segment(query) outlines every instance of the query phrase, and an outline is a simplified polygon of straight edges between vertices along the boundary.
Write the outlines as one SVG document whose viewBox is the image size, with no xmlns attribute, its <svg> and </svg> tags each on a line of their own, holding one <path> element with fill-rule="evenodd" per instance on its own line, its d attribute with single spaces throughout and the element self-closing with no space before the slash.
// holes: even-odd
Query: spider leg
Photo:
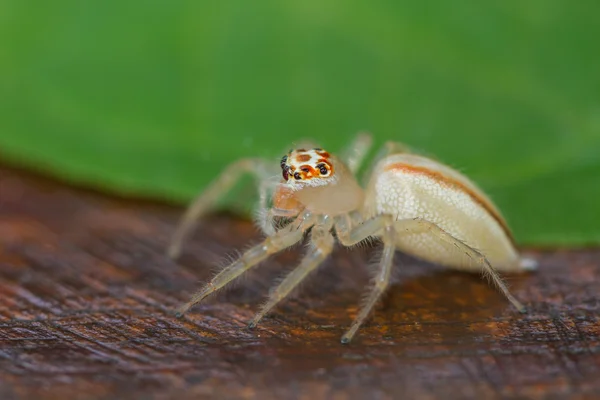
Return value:
<svg viewBox="0 0 600 400">
<path fill-rule="evenodd" d="M 394 225 L 395 220 L 393 216 L 386 214 L 381 214 L 365 221 L 351 228 L 352 219 L 347 215 L 339 216 L 335 218 L 335 227 L 338 239 L 342 245 L 349 247 L 354 245 L 372 236 L 376 236 L 384 229 Z M 359 221 L 354 221 L 355 223 Z"/>
<path fill-rule="evenodd" d="M 341 158 L 348 167 L 352 174 L 356 174 L 372 145 L 372 138 L 370 134 L 366 132 L 359 132 L 348 146 L 341 152 Z"/>
<path fill-rule="evenodd" d="M 272 291 L 266 303 L 262 306 L 260 310 L 250 322 L 248 328 L 254 328 L 263 317 L 278 303 L 282 300 L 303 280 L 324 261 L 327 256 L 331 253 L 334 243 L 334 239 L 330 232 L 331 224 L 325 225 L 319 225 L 318 223 L 312 228 L 311 235 L 311 248 L 297 267 L 285 277 L 285 279 L 276 287 Z"/>
<path fill-rule="evenodd" d="M 407 145 L 403 143 L 394 141 L 387 141 L 384 145 L 382 151 L 382 156 L 385 156 L 393 154 L 404 153 L 411 153 L 413 152 L 411 148 Z"/>
<path fill-rule="evenodd" d="M 393 265 L 393 257 L 396 249 L 395 242 L 395 233 L 394 228 L 390 226 L 385 228 L 382 237 L 384 247 L 377 274 L 374 278 L 374 284 L 359 313 L 356 317 L 348 331 L 342 336 L 341 341 L 344 344 L 349 343 L 355 334 L 366 319 L 381 296 L 387 288 L 389 284 L 391 272 Z"/>
<path fill-rule="evenodd" d="M 311 226 L 313 219 L 310 213 L 307 212 L 298 217 L 295 221 L 279 231 L 275 235 L 268 237 L 262 242 L 246 251 L 241 257 L 220 272 L 209 282 L 205 286 L 192 296 L 190 300 L 178 309 L 176 314 L 179 318 L 190 308 L 201 301 L 206 297 L 220 289 L 239 276 L 271 255 L 291 246 L 301 240 L 306 230 Z"/>
<path fill-rule="evenodd" d="M 368 169 L 365 172 L 362 177 L 362 182 L 365 186 L 371 177 L 373 171 L 377 165 L 379 161 L 385 157 L 393 154 L 404 153 L 412 153 L 410 147 L 400 142 L 388 141 L 377 151 L 375 156 L 371 162 Z"/>
<path fill-rule="evenodd" d="M 269 176 L 274 171 L 266 160 L 248 158 L 242 159 L 229 165 L 220 175 L 217 179 L 210 184 L 195 200 L 185 213 L 174 233 L 170 244 L 168 248 L 168 257 L 175 258 L 179 256 L 183 242 L 195 226 L 197 220 L 204 216 L 214 205 L 222 195 L 229 191 L 240 178 L 245 174 L 249 173 L 261 180 Z M 261 194 L 261 199 L 267 197 L 267 194 Z"/>
<path fill-rule="evenodd" d="M 342 343 L 348 343 L 370 311 L 380 294 L 385 288 L 389 274 L 386 269 L 391 267 L 391 260 L 389 265 L 385 264 L 391 255 L 387 255 L 386 250 L 392 244 L 386 237 L 390 235 L 389 230 L 393 229 L 395 236 L 425 233 L 431 233 L 440 240 L 451 245 L 464 252 L 467 256 L 480 264 L 484 272 L 494 283 L 497 287 L 519 312 L 523 313 L 526 309 L 510 292 L 498 274 L 483 254 L 450 234 L 435 224 L 420 218 L 396 220 L 390 215 L 383 214 L 372 218 L 356 226 L 351 229 L 351 219 L 347 216 L 336 217 L 335 226 L 338 239 L 344 246 L 351 246 L 371 236 L 381 236 L 384 241 L 384 254 L 379 275 L 376 279 L 381 279 L 380 290 L 376 285 L 363 308 L 349 330 L 342 338 Z"/>
<path fill-rule="evenodd" d="M 453 246 L 462 251 L 471 259 L 477 262 L 482 267 L 483 271 L 503 294 L 513 305 L 520 313 L 525 313 L 526 309 L 510 292 L 505 284 L 487 259 L 484 254 L 468 245 L 444 230 L 434 223 L 420 218 L 406 219 L 396 221 L 395 225 L 398 233 L 408 234 L 431 233 L 440 240 Z"/>
</svg>

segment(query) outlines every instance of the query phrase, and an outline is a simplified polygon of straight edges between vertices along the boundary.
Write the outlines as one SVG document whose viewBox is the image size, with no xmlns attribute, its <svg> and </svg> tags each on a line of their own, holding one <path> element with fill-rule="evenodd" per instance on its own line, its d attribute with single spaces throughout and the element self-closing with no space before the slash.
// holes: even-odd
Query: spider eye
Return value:
<svg viewBox="0 0 600 400">
<path fill-rule="evenodd" d="M 283 156 L 280 162 L 280 165 L 282 169 L 285 169 L 286 163 L 288 159 L 288 156 Z"/>
<path fill-rule="evenodd" d="M 327 175 L 328 173 L 328 171 L 325 165 L 324 164 L 321 164 L 317 165 L 317 167 L 322 176 L 323 175 Z"/>
<path fill-rule="evenodd" d="M 297 172 L 294 174 L 294 178 L 297 180 L 301 180 L 302 179 L 301 175 Z"/>
<path fill-rule="evenodd" d="M 306 173 L 309 173 L 310 171 L 310 169 L 305 167 L 301 168 L 302 171 Z"/>
</svg>

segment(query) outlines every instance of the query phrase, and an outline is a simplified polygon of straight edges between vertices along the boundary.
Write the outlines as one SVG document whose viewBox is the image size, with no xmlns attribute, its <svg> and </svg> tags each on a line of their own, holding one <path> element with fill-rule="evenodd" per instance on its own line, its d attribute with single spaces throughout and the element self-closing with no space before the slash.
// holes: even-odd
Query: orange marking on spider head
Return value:
<svg viewBox="0 0 600 400">
<path fill-rule="evenodd" d="M 329 155 L 331 154 L 326 151 L 321 149 L 313 149 L 318 155 L 325 159 L 329 159 L 331 156 Z"/>
<path fill-rule="evenodd" d="M 328 178 L 334 175 L 333 165 L 330 160 L 330 153 L 318 148 L 309 150 L 303 149 L 290 150 L 290 153 L 282 158 L 281 162 L 282 174 L 285 181 L 306 181 L 317 178 Z"/>
<path fill-rule="evenodd" d="M 295 161 L 300 162 L 306 162 L 311 160 L 311 156 L 308 154 L 300 154 L 296 156 Z"/>
</svg>

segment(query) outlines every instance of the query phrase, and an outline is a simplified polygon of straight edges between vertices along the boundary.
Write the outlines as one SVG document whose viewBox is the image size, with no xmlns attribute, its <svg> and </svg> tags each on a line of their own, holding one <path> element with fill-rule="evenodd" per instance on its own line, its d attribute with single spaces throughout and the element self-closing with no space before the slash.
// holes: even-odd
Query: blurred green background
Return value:
<svg viewBox="0 0 600 400">
<path fill-rule="evenodd" d="M 367 129 L 375 134 L 378 145 L 389 139 L 402 141 L 459 168 L 483 187 L 502 208 L 520 243 L 543 245 L 586 245 L 600 242 L 600 2 L 556 0 L 454 1 L 241 1 L 128 0 L 27 2 L 20 0 L 0 1 L 0 155 L 3 159 L 109 191 L 186 201 L 208 183 L 228 162 L 244 156 L 270 156 L 275 163 L 290 144 L 306 136 L 318 139 L 323 147 L 336 151 L 358 130 Z"/>
</svg>

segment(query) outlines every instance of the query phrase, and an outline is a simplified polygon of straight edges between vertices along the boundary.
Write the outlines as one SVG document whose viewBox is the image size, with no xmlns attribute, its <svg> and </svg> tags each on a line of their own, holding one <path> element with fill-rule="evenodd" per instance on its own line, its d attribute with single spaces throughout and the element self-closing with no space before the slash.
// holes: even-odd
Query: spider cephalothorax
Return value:
<svg viewBox="0 0 600 400">
<path fill-rule="evenodd" d="M 518 310 L 524 311 L 523 305 L 511 295 L 492 265 L 504 271 L 521 272 L 532 268 L 535 264 L 520 258 L 508 231 L 488 198 L 467 178 L 451 168 L 431 159 L 408 153 L 403 145 L 387 143 L 374 162 L 365 187 L 360 185 L 355 175 L 371 144 L 370 135 L 360 134 L 338 158 L 319 148 L 290 150 L 281 160 L 280 165 L 283 180 L 279 177 L 277 164 L 259 159 L 242 159 L 231 165 L 194 203 L 184 217 L 169 250 L 171 256 L 178 256 L 183 238 L 188 234 L 196 219 L 205 214 L 221 195 L 230 189 L 242 174 L 251 173 L 260 180 L 260 209 L 258 222 L 267 236 L 264 241 L 251 248 L 207 282 L 178 312 L 179 317 L 191 307 L 272 255 L 294 245 L 307 236 L 310 244 L 304 258 L 271 292 L 267 301 L 248 325 L 253 328 L 280 301 L 287 296 L 329 256 L 336 241 L 345 246 L 352 246 L 371 237 L 377 237 L 384 245 L 371 289 L 349 330 L 342 337 L 343 344 L 350 341 L 389 284 L 394 254 L 397 249 L 432 262 L 469 271 L 483 271 Z M 283 224 L 273 224 L 274 218 L 283 218 Z"/>
<path fill-rule="evenodd" d="M 284 156 L 281 160 L 282 175 L 284 180 L 292 185 L 296 183 L 300 183 L 311 186 L 320 186 L 330 182 L 323 179 L 330 178 L 334 177 L 334 168 L 328 152 L 319 148 L 314 148 L 309 150 L 303 149 L 290 150 L 288 154 Z"/>
</svg>

